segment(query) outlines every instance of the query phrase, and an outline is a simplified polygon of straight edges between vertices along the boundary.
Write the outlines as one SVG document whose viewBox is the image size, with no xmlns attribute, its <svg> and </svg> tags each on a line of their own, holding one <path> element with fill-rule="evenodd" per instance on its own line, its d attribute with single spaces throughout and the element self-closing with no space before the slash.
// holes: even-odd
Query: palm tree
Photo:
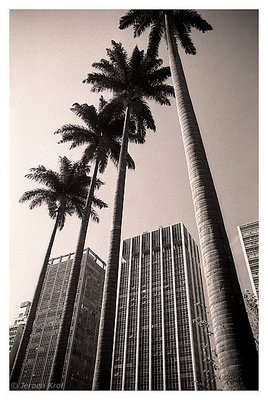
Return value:
<svg viewBox="0 0 268 400">
<path fill-rule="evenodd" d="M 196 50 L 190 36 L 192 28 L 205 32 L 213 29 L 195 10 L 131 10 L 120 19 L 120 30 L 133 25 L 134 29 L 134 36 L 138 36 L 151 26 L 149 37 L 149 49 L 151 55 L 157 54 L 161 37 L 165 36 L 167 45 L 178 113 L 184 145 L 198 231 L 208 294 L 209 303 L 221 377 L 225 389 L 234 390 L 257 389 L 258 385 L 258 359 L 253 337 L 250 328 L 227 235 L 224 224 L 220 207 L 192 103 L 190 96 L 177 46 L 179 42 L 187 54 L 195 54 Z"/>
<path fill-rule="evenodd" d="M 82 161 L 85 165 L 89 162 L 95 163 L 94 170 L 90 186 L 88 190 L 85 208 L 80 228 L 73 264 L 63 318 L 60 330 L 56 353 L 54 360 L 50 378 L 51 388 L 55 388 L 61 381 L 66 351 L 72 319 L 73 310 L 75 302 L 81 267 L 81 263 L 87 232 L 89 220 L 96 182 L 98 173 L 102 173 L 105 171 L 109 158 L 117 165 L 120 152 L 120 142 L 119 137 L 121 136 L 124 123 L 124 113 L 123 109 L 119 107 L 111 112 L 104 107 L 108 104 L 101 95 L 99 102 L 98 110 L 92 105 L 74 103 L 71 109 L 84 122 L 85 126 L 69 124 L 65 125 L 54 133 L 61 134 L 62 138 L 59 143 L 71 142 L 71 149 L 81 145 L 87 145 L 82 156 Z M 143 143 L 143 137 L 134 134 L 135 124 L 133 120 L 131 122 L 131 139 L 139 143 Z M 133 160 L 128 153 L 127 158 L 127 167 L 134 169 L 135 165 Z"/>
<path fill-rule="evenodd" d="M 29 208 L 32 209 L 45 204 L 48 208 L 49 216 L 55 221 L 48 247 L 45 256 L 37 284 L 27 321 L 16 358 L 11 372 L 10 383 L 17 383 L 31 333 L 45 276 L 50 256 L 57 230 L 62 230 L 67 215 L 77 214 L 79 218 L 82 218 L 84 210 L 87 188 L 90 184 L 91 178 L 87 175 L 90 169 L 89 167 L 85 166 L 80 162 L 72 162 L 66 157 L 59 157 L 60 171 L 56 172 L 46 168 L 42 165 L 30 169 L 30 173 L 25 176 L 36 182 L 40 183 L 45 186 L 24 192 L 19 201 L 23 203 L 30 200 Z M 94 198 L 94 205 L 100 208 L 108 206 L 100 199 Z M 91 216 L 94 221 L 99 222 L 99 217 L 92 208 Z M 98 181 L 94 184 L 99 188 L 102 182 Z"/>
<path fill-rule="evenodd" d="M 153 100 L 162 105 L 171 105 L 167 97 L 173 94 L 173 87 L 164 83 L 170 75 L 170 67 L 162 67 L 162 60 L 148 56 L 136 46 L 129 58 L 121 43 L 112 42 L 112 48 L 107 49 L 108 60 L 103 58 L 92 66 L 101 72 L 90 73 L 84 82 L 93 84 L 92 91 L 97 92 L 104 90 L 113 91 L 113 97 L 106 106 L 108 110 L 124 107 L 125 117 L 122 138 L 122 142 L 119 160 L 118 175 L 116 185 L 108 261 L 106 269 L 103 298 L 95 371 L 93 383 L 93 390 L 110 390 L 110 382 L 115 312 L 120 243 L 126 172 L 126 160 L 129 138 L 129 131 L 131 119 L 135 120 L 138 136 L 145 137 L 146 129 L 156 130 L 155 124 L 149 107 L 146 100 Z"/>
</svg>

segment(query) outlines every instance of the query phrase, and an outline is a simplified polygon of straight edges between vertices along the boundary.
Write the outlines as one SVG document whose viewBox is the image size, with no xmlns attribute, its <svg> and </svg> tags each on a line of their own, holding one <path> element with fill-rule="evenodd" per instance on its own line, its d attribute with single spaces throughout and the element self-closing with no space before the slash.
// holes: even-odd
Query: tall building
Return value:
<svg viewBox="0 0 268 400">
<path fill-rule="evenodd" d="M 27 301 L 20 303 L 20 311 L 18 317 L 14 320 L 14 324 L 13 325 L 9 327 L 9 341 L 10 363 L 10 370 L 13 366 L 13 365 L 17 352 L 23 332 L 26 323 L 30 308 L 31 304 L 31 302 Z"/>
<path fill-rule="evenodd" d="M 259 225 L 258 221 L 238 226 L 238 231 L 247 267 L 252 291 L 255 296 L 258 297 L 259 291 Z"/>
<path fill-rule="evenodd" d="M 105 269 L 105 264 L 91 249 L 85 249 L 81 265 L 81 270 L 68 344 L 65 357 L 64 370 L 60 389 L 67 390 L 91 389 L 95 362 L 96 350 L 101 308 L 102 297 Z M 18 390 L 44 390 L 49 388 L 50 376 L 52 364 L 55 353 L 67 292 L 74 255 L 73 253 L 49 260 L 49 262 L 33 327 L 18 385 Z"/>
<path fill-rule="evenodd" d="M 215 382 L 207 322 L 198 248 L 183 224 L 179 223 L 131 238 L 123 241 L 117 296 L 117 304 L 111 386 L 111 390 L 215 390 Z"/>
</svg>

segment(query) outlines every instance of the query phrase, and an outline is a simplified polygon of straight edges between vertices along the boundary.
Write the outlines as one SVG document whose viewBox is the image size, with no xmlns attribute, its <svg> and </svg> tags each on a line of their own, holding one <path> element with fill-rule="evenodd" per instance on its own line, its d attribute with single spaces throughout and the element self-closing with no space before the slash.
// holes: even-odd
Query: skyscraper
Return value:
<svg viewBox="0 0 268 400">
<path fill-rule="evenodd" d="M 105 264 L 91 249 L 86 249 L 83 256 L 80 276 L 68 345 L 65 357 L 65 364 L 60 389 L 70 390 L 75 389 L 90 389 L 92 384 L 96 352 L 97 340 L 100 316 L 105 269 Z M 67 294 L 67 290 L 73 261 L 74 253 L 52 259 L 49 263 L 34 323 L 31 337 L 29 342 L 18 385 L 18 390 L 44 390 L 50 388 L 50 376 L 53 359 L 56 349 L 58 336 Z"/>
<path fill-rule="evenodd" d="M 238 226 L 238 231 L 247 267 L 252 291 L 254 295 L 258 297 L 259 291 L 259 225 L 258 221 Z"/>
<path fill-rule="evenodd" d="M 25 324 L 26 324 L 29 311 L 31 304 L 31 302 L 27 301 L 20 303 L 20 311 L 18 316 L 15 320 L 13 325 L 9 327 L 9 340 L 10 362 L 10 369 L 12 368 L 17 352 L 23 332 Z"/>
<path fill-rule="evenodd" d="M 209 336 L 207 322 L 198 248 L 183 224 L 179 223 L 131 238 L 123 241 L 117 298 L 117 305 L 111 385 L 111 390 L 215 390 L 215 384 Z"/>
</svg>

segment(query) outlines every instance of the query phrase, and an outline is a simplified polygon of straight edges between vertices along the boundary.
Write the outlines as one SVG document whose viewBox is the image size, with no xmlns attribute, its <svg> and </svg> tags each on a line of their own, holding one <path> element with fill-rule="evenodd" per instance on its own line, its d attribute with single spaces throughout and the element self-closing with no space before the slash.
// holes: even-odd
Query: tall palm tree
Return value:
<svg viewBox="0 0 268 400">
<path fill-rule="evenodd" d="M 102 174 L 105 171 L 109 158 L 117 165 L 118 163 L 120 151 L 120 142 L 119 137 L 121 136 L 124 123 L 124 112 L 123 108 L 118 107 L 112 112 L 104 107 L 108 104 L 101 95 L 99 102 L 98 111 L 93 105 L 81 104 L 76 103 L 72 106 L 71 111 L 81 118 L 85 125 L 66 124 L 54 133 L 61 134 L 62 138 L 59 143 L 71 142 L 71 149 L 81 145 L 86 145 L 82 158 L 82 161 L 85 165 L 90 162 L 95 164 L 92 178 L 90 186 L 88 190 L 85 208 L 82 219 L 73 264 L 65 307 L 57 345 L 56 354 L 54 359 L 50 378 L 51 388 L 61 387 L 57 385 L 61 382 L 66 351 L 72 319 L 73 310 L 75 302 L 81 267 L 81 263 L 88 227 L 89 219 L 98 173 Z M 135 127 L 133 119 L 131 122 L 131 139 L 139 143 L 143 143 L 144 139 L 142 136 L 134 135 Z M 127 158 L 127 167 L 135 169 L 135 163 L 128 153 Z"/>
<path fill-rule="evenodd" d="M 91 178 L 87 175 L 91 169 L 80 162 L 72 162 L 66 157 L 59 157 L 60 167 L 58 173 L 41 165 L 35 168 L 31 168 L 30 173 L 25 176 L 36 182 L 40 183 L 45 186 L 24 192 L 19 201 L 23 203 L 30 200 L 29 208 L 32 209 L 45 204 L 48 208 L 49 216 L 55 221 L 47 250 L 45 256 L 39 277 L 25 328 L 12 370 L 10 380 L 11 384 L 17 383 L 31 333 L 46 272 L 50 256 L 57 230 L 61 230 L 64 227 L 66 216 L 76 214 L 80 218 L 82 218 L 84 210 L 87 188 L 90 184 Z M 94 205 L 100 208 L 108 206 L 100 199 L 94 198 Z M 92 208 L 91 213 L 92 220 L 99 222 L 98 214 Z M 98 181 L 94 184 L 99 188 L 102 183 Z"/>
<path fill-rule="evenodd" d="M 93 84 L 92 91 L 97 92 L 104 90 L 112 91 L 113 97 L 106 106 L 108 110 L 124 107 L 125 116 L 122 139 L 114 203 L 108 260 L 105 277 L 104 290 L 95 371 L 93 383 L 93 390 L 110 390 L 110 382 L 115 312 L 119 257 L 125 185 L 127 152 L 129 139 L 129 129 L 132 118 L 135 122 L 138 136 L 144 137 L 147 129 L 155 130 L 155 124 L 149 107 L 146 100 L 153 100 L 162 105 L 171 105 L 167 96 L 173 95 L 173 88 L 164 82 L 170 75 L 170 67 L 162 67 L 162 60 L 148 56 L 136 46 L 129 58 L 121 43 L 112 42 L 112 47 L 107 50 L 108 59 L 102 59 L 92 65 L 100 72 L 89 73 L 84 82 Z"/>
<path fill-rule="evenodd" d="M 155 55 L 157 54 L 161 38 L 165 36 L 167 45 L 178 113 L 186 156 L 187 165 L 202 255 L 210 309 L 221 378 L 225 389 L 234 390 L 257 389 L 258 385 L 258 359 L 253 337 L 250 328 L 227 235 L 224 224 L 220 207 L 199 129 L 189 92 L 177 46 L 179 42 L 187 54 L 195 54 L 196 50 L 190 36 L 192 28 L 205 32 L 213 29 L 195 10 L 131 10 L 120 19 L 120 30 L 133 25 L 134 29 L 134 36 L 139 36 L 150 26 L 149 42 L 150 54 Z"/>
</svg>

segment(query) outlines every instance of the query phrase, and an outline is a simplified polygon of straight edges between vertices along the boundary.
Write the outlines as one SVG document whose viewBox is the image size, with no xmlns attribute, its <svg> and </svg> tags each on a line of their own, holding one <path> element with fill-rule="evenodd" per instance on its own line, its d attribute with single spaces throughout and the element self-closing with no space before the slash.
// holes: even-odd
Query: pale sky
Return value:
<svg viewBox="0 0 268 400">
<path fill-rule="evenodd" d="M 23 192 L 39 186 L 23 177 L 33 167 L 42 164 L 48 168 L 57 169 L 58 155 L 64 155 L 73 160 L 79 159 L 83 148 L 77 151 L 69 150 L 69 145 L 57 145 L 60 136 L 52 134 L 65 123 L 83 123 L 69 110 L 74 102 L 98 105 L 99 94 L 90 93 L 90 86 L 81 82 L 92 69 L 92 63 L 106 57 L 106 48 L 111 46 L 111 40 L 120 41 L 130 53 L 136 43 L 145 50 L 148 42 L 145 36 L 134 40 L 132 27 L 120 32 L 118 22 L 125 10 L 14 10 L 10 13 L 10 288 L 10 324 L 17 315 L 21 301 L 31 300 L 54 223 L 49 217 L 45 207 L 29 210 L 27 203 L 19 205 L 18 201 Z M 192 99 L 203 138 L 243 290 L 250 287 L 245 274 L 246 270 L 236 226 L 258 220 L 258 37 L 257 13 L 253 10 L 200 10 L 201 15 L 213 26 L 213 31 L 205 34 L 194 31 L 192 36 L 197 49 L 197 56 L 187 56 L 180 51 Z M 128 173 L 126 185 L 122 239 L 182 221 L 198 244 L 198 240 L 192 202 L 175 102 L 170 107 L 158 106 L 150 102 L 157 129 L 156 133 L 148 131 L 145 145 L 130 145 L 129 150 L 136 163 L 136 170 Z M 116 174 L 115 168 L 111 163 L 101 178 L 106 185 L 96 194 L 109 204 L 109 208 L 99 212 L 100 224 L 90 223 L 86 244 L 106 262 L 107 257 Z M 67 219 L 64 230 L 58 233 L 52 253 L 52 258 L 75 251 L 80 221 L 74 216 Z M 168 66 L 167 48 L 162 41 L 159 55 Z"/>
</svg>

